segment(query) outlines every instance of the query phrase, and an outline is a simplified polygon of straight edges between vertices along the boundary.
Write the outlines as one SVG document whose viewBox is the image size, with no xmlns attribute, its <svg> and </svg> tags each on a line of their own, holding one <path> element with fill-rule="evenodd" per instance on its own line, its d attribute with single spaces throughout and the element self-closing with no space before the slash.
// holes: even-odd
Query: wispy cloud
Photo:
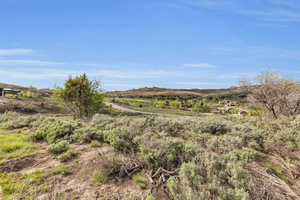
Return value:
<svg viewBox="0 0 300 200">
<path fill-rule="evenodd" d="M 234 47 L 217 47 L 211 48 L 209 49 L 210 53 L 211 54 L 215 56 L 220 56 L 220 55 L 224 56 L 237 57 L 244 57 L 244 58 L 248 57 L 269 59 L 271 58 L 274 59 L 274 55 L 276 55 L 275 59 L 276 58 L 280 58 L 289 59 L 299 60 L 300 58 L 300 50 L 298 49 L 278 48 L 274 47 L 256 46 L 238 46 Z"/>
<path fill-rule="evenodd" d="M 181 5 L 183 7 L 187 6 L 197 8 L 202 8 L 222 10 L 241 15 L 250 16 L 254 17 L 259 18 L 265 21 L 276 21 L 285 22 L 287 21 L 296 22 L 300 21 L 300 7 L 299 0 L 269 0 L 251 1 L 229 0 L 178 0 L 178 5 Z"/>
<path fill-rule="evenodd" d="M 254 74 L 244 73 L 233 73 L 231 74 L 221 74 L 216 76 L 216 78 L 221 79 L 237 79 L 246 78 L 250 78 L 254 76 Z"/>
<path fill-rule="evenodd" d="M 16 65 L 27 65 L 34 66 L 32 65 L 37 66 L 52 66 L 65 65 L 65 63 L 63 62 L 55 62 L 49 61 L 33 60 L 8 60 L 4 59 L 6 60 L 0 60 L 0 64 L 1 66 Z"/>
<path fill-rule="evenodd" d="M 216 66 L 211 64 L 205 63 L 200 63 L 198 64 L 184 64 L 183 66 L 187 67 L 202 68 L 215 68 Z"/>
<path fill-rule="evenodd" d="M 0 59 L 0 66 L 70 66 L 93 67 L 97 67 L 101 66 L 101 64 L 91 63 L 70 63 L 57 61 L 39 60 L 35 60 L 17 59 Z"/>
<path fill-rule="evenodd" d="M 69 76 L 76 76 L 85 73 L 93 77 L 102 78 L 106 78 L 129 79 L 152 79 L 166 77 L 171 75 L 174 76 L 181 76 L 182 74 L 181 72 L 177 72 L 173 71 L 174 72 L 164 71 L 138 71 L 134 70 L 130 71 L 110 70 L 103 69 L 85 70 L 73 70 L 51 69 L 46 69 L 48 68 L 40 69 L 33 68 L 29 69 L 28 68 L 24 70 L 18 70 L 0 69 L 0 74 L 6 79 L 12 78 L 13 79 L 34 79 L 39 80 L 57 78 L 66 78 Z"/>
<path fill-rule="evenodd" d="M 192 6 L 204 7 L 209 8 L 219 8 L 230 7 L 234 5 L 234 0 L 227 0 L 223 1 L 219 0 L 186 0 L 182 0 L 179 2 Z"/>
<path fill-rule="evenodd" d="M 9 56 L 24 55 L 31 55 L 35 52 L 31 49 L 0 49 L 0 56 Z"/>
<path fill-rule="evenodd" d="M 265 20 L 272 21 L 300 21 L 300 15 L 299 11 L 294 11 L 286 9 L 278 8 L 270 8 L 272 9 L 258 10 L 241 10 L 240 12 L 241 14 L 253 16 L 260 17 L 264 18 Z"/>
<path fill-rule="evenodd" d="M 297 8 L 297 7 L 299 8 L 300 7 L 299 0 L 266 0 L 270 3 L 276 5 L 288 7 L 293 8 Z"/>
</svg>

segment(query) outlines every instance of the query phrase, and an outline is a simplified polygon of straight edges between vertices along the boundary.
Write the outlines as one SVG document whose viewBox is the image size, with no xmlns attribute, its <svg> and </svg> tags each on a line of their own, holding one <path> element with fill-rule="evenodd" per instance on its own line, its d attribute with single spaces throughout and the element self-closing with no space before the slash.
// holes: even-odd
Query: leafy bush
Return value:
<svg viewBox="0 0 300 200">
<path fill-rule="evenodd" d="M 211 112 L 211 108 L 206 104 L 200 103 L 196 104 L 192 107 L 192 112 L 203 113 L 209 113 Z"/>
<path fill-rule="evenodd" d="M 151 194 L 147 196 L 146 199 L 147 200 L 156 200 L 156 198 L 152 195 Z"/>
<path fill-rule="evenodd" d="M 104 172 L 100 171 L 95 171 L 97 172 L 94 172 L 93 176 L 94 180 L 98 182 L 98 183 L 102 183 L 103 184 L 107 183 L 108 179 L 108 175 Z"/>
<path fill-rule="evenodd" d="M 91 147 L 93 148 L 97 148 L 102 146 L 102 143 L 98 142 L 100 141 L 93 140 L 90 144 Z"/>
<path fill-rule="evenodd" d="M 9 112 L 7 112 L 0 114 L 0 123 L 6 122 L 14 119 L 21 116 L 19 115 L 21 114 L 19 114 L 15 112 L 7 111 Z"/>
<path fill-rule="evenodd" d="M 74 133 L 75 129 L 79 127 L 80 125 L 81 124 L 75 121 L 54 120 L 49 119 L 48 120 L 44 120 L 37 130 L 33 133 L 31 137 L 34 141 L 45 140 L 50 144 L 56 143 L 58 141 L 64 139 L 70 139 L 70 136 Z"/>
<path fill-rule="evenodd" d="M 237 149 L 232 151 L 227 155 L 229 160 L 236 161 L 244 161 L 248 162 L 253 161 L 259 157 L 259 152 L 253 149 L 244 147 L 245 148 L 239 149 Z"/>
<path fill-rule="evenodd" d="M 26 98 L 37 98 L 38 96 L 38 94 L 31 91 L 22 91 L 20 94 L 21 97 Z"/>
<path fill-rule="evenodd" d="M 50 171 L 51 176 L 52 175 L 56 175 L 60 174 L 64 176 L 67 176 L 72 174 L 72 170 L 68 167 L 64 166 L 66 165 L 62 165 Z"/>
<path fill-rule="evenodd" d="M 173 109 L 180 109 L 181 107 L 181 103 L 178 99 L 174 101 L 171 101 L 170 103 L 170 107 Z"/>
<path fill-rule="evenodd" d="M 245 173 L 237 167 L 237 165 L 231 163 L 227 163 L 220 160 L 211 160 L 213 159 L 205 156 L 205 161 L 200 161 L 185 163 L 184 162 L 180 168 L 178 176 L 173 176 L 168 180 L 167 185 L 169 191 L 173 199 L 178 200 L 201 199 L 199 200 L 212 199 L 226 199 L 231 200 L 250 199 L 248 194 L 244 188 L 247 183 Z M 226 182 L 221 181 L 226 179 Z"/>
<path fill-rule="evenodd" d="M 123 152 L 132 152 L 136 151 L 137 148 L 137 144 L 133 141 L 133 138 L 131 134 L 127 132 L 127 130 L 126 129 L 114 128 L 109 130 L 105 130 L 101 133 L 103 134 L 104 142 L 106 142 L 118 150 L 119 150 Z"/>
<path fill-rule="evenodd" d="M 155 139 L 157 140 L 148 141 L 144 141 L 144 144 L 139 145 L 139 154 L 142 159 L 146 161 L 151 165 L 157 167 L 161 167 L 167 169 L 173 169 L 180 165 L 183 162 L 192 159 L 193 155 L 193 151 L 191 151 L 187 148 L 185 148 L 185 146 L 183 142 L 179 140 L 167 140 L 165 143 L 164 141 L 160 139 Z M 185 151 L 188 150 L 190 151 Z"/>
<path fill-rule="evenodd" d="M 69 148 L 69 142 L 65 140 L 61 141 L 60 142 L 49 145 L 48 150 L 50 152 L 54 154 L 60 154 L 67 151 Z"/>
<path fill-rule="evenodd" d="M 58 158 L 60 160 L 63 162 L 66 162 L 71 160 L 75 158 L 77 158 L 75 157 L 79 154 L 73 149 L 68 149 L 67 151 L 59 155 Z"/>
<path fill-rule="evenodd" d="M 94 126 L 93 124 L 91 125 L 86 127 L 80 128 L 74 131 L 74 135 L 72 136 L 73 140 L 77 141 L 81 143 L 89 143 L 93 141 L 99 141 L 103 142 L 104 140 L 102 131 L 103 128 L 98 126 Z"/>
<path fill-rule="evenodd" d="M 213 121 L 202 122 L 201 125 L 201 131 L 204 132 L 209 133 L 215 135 L 221 135 L 226 133 L 231 130 L 230 129 L 227 124 L 223 121 L 215 120 L 211 120 Z"/>
<path fill-rule="evenodd" d="M 155 130 L 159 131 L 160 132 L 164 132 L 171 136 L 178 136 L 184 132 L 185 130 L 185 126 L 183 124 L 176 121 L 170 120 L 166 120 L 168 121 L 162 121 L 158 122 L 156 126 L 155 125 Z"/>
<path fill-rule="evenodd" d="M 112 152 L 107 154 L 103 157 L 103 166 L 102 170 L 107 176 L 114 177 L 122 178 L 130 176 L 135 172 L 137 172 L 141 169 L 141 165 L 139 161 L 140 160 L 134 159 L 136 158 L 127 157 L 121 154 Z"/>
<path fill-rule="evenodd" d="M 251 105 L 250 107 L 249 105 L 249 109 L 248 107 L 251 116 L 259 116 L 263 115 L 266 111 L 265 108 L 261 107 L 263 106 L 257 105 Z"/>
<path fill-rule="evenodd" d="M 300 150 L 300 131 L 296 129 L 298 128 L 296 127 L 288 127 L 284 129 L 277 132 L 279 133 L 276 134 L 268 140 L 269 145 L 278 144 L 282 145 L 286 145 L 290 148 L 292 148 Z"/>
<path fill-rule="evenodd" d="M 147 185 L 147 181 L 145 177 L 141 176 L 135 176 L 133 177 L 133 181 L 139 188 L 144 189 L 146 189 Z"/>
<path fill-rule="evenodd" d="M 169 101 L 161 100 L 157 100 L 153 102 L 154 106 L 160 108 L 165 109 L 170 107 L 170 105 Z"/>
<path fill-rule="evenodd" d="M 6 129 L 15 129 L 28 128 L 32 127 L 32 124 L 39 119 L 35 116 L 19 116 L 11 120 L 10 120 L 5 123 L 3 123 L 2 127 Z"/>
</svg>

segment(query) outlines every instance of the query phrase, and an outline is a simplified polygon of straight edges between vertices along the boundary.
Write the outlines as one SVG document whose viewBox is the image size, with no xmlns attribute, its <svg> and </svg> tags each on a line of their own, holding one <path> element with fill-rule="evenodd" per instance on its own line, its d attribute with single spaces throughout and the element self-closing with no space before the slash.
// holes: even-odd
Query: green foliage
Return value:
<svg viewBox="0 0 300 200">
<path fill-rule="evenodd" d="M 62 165 L 58 167 L 53 169 L 53 170 L 50 171 L 50 174 L 53 175 L 58 175 L 60 174 L 64 176 L 68 176 L 72 174 L 72 170 L 68 167 L 64 166 L 66 165 Z"/>
<path fill-rule="evenodd" d="M 151 165 L 157 167 L 161 167 L 167 169 L 173 169 L 177 167 L 183 162 L 187 160 L 189 160 L 194 156 L 193 154 L 194 152 L 188 150 L 190 149 L 186 148 L 183 142 L 178 140 L 169 140 L 165 141 L 156 139 L 156 140 L 152 139 L 151 141 L 144 141 L 142 145 L 139 146 L 139 154 L 142 159 L 146 161 Z"/>
<path fill-rule="evenodd" d="M 201 125 L 201 131 L 215 135 L 221 135 L 226 133 L 230 130 L 226 122 L 217 120 L 210 120 L 212 121 L 202 122 Z"/>
<path fill-rule="evenodd" d="M 42 122 L 38 128 L 31 136 L 32 140 L 35 141 L 45 140 L 50 144 L 56 143 L 57 141 L 65 139 L 70 139 L 71 134 L 72 135 L 76 128 L 77 128 L 81 125 L 79 123 L 75 121 L 76 122 L 71 121 L 47 119 Z"/>
<path fill-rule="evenodd" d="M 66 105 L 76 118 L 89 117 L 91 116 L 104 106 L 103 101 L 103 95 L 100 89 L 100 83 L 97 81 L 92 81 L 88 80 L 87 74 L 82 75 L 74 78 L 70 77 L 65 83 L 64 88 L 58 89 L 56 93 L 57 98 Z"/>
<path fill-rule="evenodd" d="M 257 105 L 252 105 L 248 107 L 249 112 L 251 116 L 259 116 L 263 115 L 266 111 L 265 108 L 261 107 L 263 106 Z"/>
<path fill-rule="evenodd" d="M 209 105 L 202 103 L 197 103 L 199 104 L 195 104 L 192 108 L 192 112 L 203 113 L 210 113 L 211 111 L 211 109 Z"/>
<path fill-rule="evenodd" d="M 260 167 L 275 178 L 283 180 L 289 185 L 293 184 L 292 170 L 296 171 L 300 164 L 294 155 L 298 152 L 300 145 L 300 118 L 290 118 L 278 120 L 264 121 L 252 116 L 208 116 L 204 118 L 176 117 L 169 118 L 156 116 L 146 117 L 110 117 L 103 115 L 95 115 L 92 120 L 81 124 L 76 121 L 56 119 L 49 117 L 37 118 L 28 126 L 29 130 L 33 130 L 36 140 L 49 140 L 49 148 L 62 162 L 73 158 L 77 152 L 68 149 L 68 143 L 77 142 L 85 143 L 96 147 L 104 143 L 114 147 L 114 151 L 110 151 L 101 156 L 101 163 L 92 177 L 99 183 L 105 183 L 109 180 L 123 180 L 136 174 L 131 181 L 142 189 L 147 187 L 147 180 L 141 175 L 140 171 L 148 173 L 152 170 L 152 175 L 158 171 L 157 175 L 153 177 L 154 181 L 160 181 L 159 177 L 164 177 L 167 183 L 162 183 L 162 187 L 167 186 L 170 198 L 176 200 L 205 199 L 225 199 L 232 200 L 264 199 L 265 195 L 278 195 L 277 190 L 272 190 L 272 186 L 257 172 L 256 167 Z M 17 138 L 27 132 L 15 135 L 12 131 L 5 130 L 5 134 L 0 133 L 0 159 L 17 158 L 23 153 L 32 153 L 32 149 L 26 152 L 26 145 L 32 145 L 26 138 Z M 14 120 L 16 114 L 8 113 L 0 117 L 0 125 Z M 13 190 L 18 192 L 20 184 L 14 184 L 14 180 L 9 180 L 11 184 L 7 184 L 6 191 Z M 41 182 L 38 175 L 32 178 L 33 183 L 46 190 L 48 186 Z M 270 190 L 256 192 L 255 186 L 265 184 Z M 51 171 L 45 175 L 64 174 L 65 169 Z M 13 143 L 24 142 L 24 146 Z M 271 154 L 277 160 L 269 159 Z M 13 146 L 7 146 L 8 141 Z"/>
<path fill-rule="evenodd" d="M 13 194 L 19 191 L 21 191 L 22 185 L 21 183 L 17 181 L 14 177 L 11 177 L 3 173 L 0 173 L 0 185 L 2 188 L 3 195 L 8 199 L 8 198 L 12 197 Z"/>
<path fill-rule="evenodd" d="M 38 94 L 34 92 L 30 91 L 22 91 L 20 94 L 21 97 L 26 98 L 37 98 L 38 96 Z"/>
<path fill-rule="evenodd" d="M 27 197 L 28 190 L 33 187 L 35 187 L 43 184 L 47 176 L 48 175 L 42 172 L 35 172 L 35 173 L 23 175 L 21 176 L 13 175 L 9 175 L 4 173 L 0 173 L 0 186 L 2 187 L 2 191 L 5 200 L 16 199 L 25 199 L 21 197 Z"/>
<path fill-rule="evenodd" d="M 292 148 L 300 150 L 300 131 L 297 130 L 297 127 L 291 127 L 278 131 L 279 132 L 272 137 L 270 141 L 271 145 L 273 143 L 282 145 L 286 145 L 290 148 Z"/>
<path fill-rule="evenodd" d="M 127 129 L 123 129 L 113 128 L 115 129 L 107 130 L 103 131 L 103 135 L 104 141 L 108 143 L 112 146 L 118 150 L 125 152 L 133 152 L 137 148 L 135 143 L 134 142 L 132 136 L 125 130 Z"/>
<path fill-rule="evenodd" d="M 147 200 L 156 200 L 156 198 L 151 194 L 147 196 L 146 199 Z"/>
<path fill-rule="evenodd" d="M 221 160 L 216 160 L 215 158 L 206 156 L 201 158 L 204 161 L 196 161 L 187 163 L 183 163 L 180 168 L 178 176 L 173 176 L 168 180 L 167 185 L 169 191 L 174 200 L 204 199 L 219 199 L 238 200 L 243 199 L 250 200 L 249 195 L 244 188 L 247 183 L 247 176 L 238 166 L 233 163 L 227 163 Z M 227 182 L 222 182 L 225 178 Z M 231 187 L 236 188 L 231 190 Z"/>
<path fill-rule="evenodd" d="M 69 142 L 65 140 L 63 140 L 57 143 L 54 143 L 50 145 L 49 144 L 48 151 L 54 154 L 60 154 L 67 151 L 69 148 Z"/>
<path fill-rule="evenodd" d="M 175 100 L 170 102 L 170 107 L 173 109 L 180 109 L 181 107 L 181 101 L 180 103 L 179 99 Z"/>
<path fill-rule="evenodd" d="M 27 137 L 22 134 L 17 134 L 12 132 L 4 131 L 3 132 L 0 128 L 0 164 L 5 162 L 10 159 L 26 157 L 27 156 L 34 154 L 35 150 L 38 146 L 30 142 Z"/>
<path fill-rule="evenodd" d="M 243 149 L 237 149 L 232 151 L 228 153 L 228 159 L 232 160 L 233 161 L 244 161 L 248 162 L 256 160 L 259 156 L 259 152 L 253 149 L 245 147 L 241 148 Z"/>
<path fill-rule="evenodd" d="M 271 162 L 266 161 L 261 163 L 262 166 L 268 169 L 268 171 L 278 177 L 282 180 L 288 184 L 293 184 L 293 182 L 287 175 L 285 170 L 279 165 Z"/>
<path fill-rule="evenodd" d="M 136 176 L 133 177 L 133 181 L 138 187 L 142 189 L 146 189 L 147 187 L 147 179 L 145 177 L 136 175 Z"/>
<path fill-rule="evenodd" d="M 166 100 L 157 100 L 153 102 L 154 107 L 156 107 L 160 108 L 165 109 L 170 107 L 170 102 Z"/>
<path fill-rule="evenodd" d="M 3 114 L 0 114 L 0 123 L 1 123 L 0 127 L 7 129 L 13 130 L 14 129 L 28 128 L 32 128 L 35 122 L 39 121 L 42 117 L 38 115 L 30 116 L 24 116 L 20 114 L 13 112 L 7 112 Z"/>
<path fill-rule="evenodd" d="M 5 97 L 12 98 L 17 98 L 17 95 L 13 94 L 5 94 Z"/>
<path fill-rule="evenodd" d="M 0 116 L 0 123 L 3 123 L 14 119 L 20 116 L 21 115 L 15 112 L 7 111 L 9 112 L 1 113 Z"/>
<path fill-rule="evenodd" d="M 98 141 L 94 140 L 90 143 L 90 145 L 91 147 L 96 148 L 103 146 L 101 145 L 103 144 Z"/>
<path fill-rule="evenodd" d="M 58 158 L 60 160 L 63 162 L 66 162 L 71 160 L 77 157 L 78 153 L 77 154 L 76 150 L 72 149 L 68 149 L 67 151 L 59 155 Z"/>
<path fill-rule="evenodd" d="M 94 172 L 93 176 L 94 180 L 98 182 L 99 183 L 103 184 L 107 183 L 108 179 L 108 175 L 104 172 L 100 171 L 95 171 L 97 172 Z"/>
</svg>

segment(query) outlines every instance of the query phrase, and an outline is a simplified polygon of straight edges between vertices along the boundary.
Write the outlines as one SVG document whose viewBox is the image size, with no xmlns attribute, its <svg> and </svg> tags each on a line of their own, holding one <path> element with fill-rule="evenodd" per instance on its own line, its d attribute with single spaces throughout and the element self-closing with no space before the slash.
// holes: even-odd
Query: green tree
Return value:
<svg viewBox="0 0 300 200">
<path fill-rule="evenodd" d="M 179 99 L 180 98 L 176 98 L 176 100 L 172 101 L 171 100 L 170 107 L 173 109 L 180 109 L 181 107 L 181 103 Z"/>
<path fill-rule="evenodd" d="M 192 108 L 192 112 L 205 113 L 210 113 L 211 111 L 211 109 L 209 105 L 205 104 L 203 102 L 195 104 Z"/>
<path fill-rule="evenodd" d="M 89 80 L 86 74 L 74 78 L 70 77 L 65 83 L 63 88 L 58 88 L 56 93 L 56 97 L 72 112 L 75 118 L 90 117 L 101 108 L 104 106 L 103 99 L 103 94 L 100 88 L 100 81 L 95 81 Z"/>
</svg>

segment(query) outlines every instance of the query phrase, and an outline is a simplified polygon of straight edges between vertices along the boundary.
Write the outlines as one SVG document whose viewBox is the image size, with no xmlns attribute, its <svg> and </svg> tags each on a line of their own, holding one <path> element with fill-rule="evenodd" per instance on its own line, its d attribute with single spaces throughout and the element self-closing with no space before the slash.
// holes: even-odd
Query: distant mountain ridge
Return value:
<svg viewBox="0 0 300 200">
<path fill-rule="evenodd" d="M 39 89 L 32 87 L 26 87 L 12 84 L 0 83 L 0 88 L 6 88 L 18 90 L 25 91 L 30 91 L 35 93 L 41 96 L 50 96 L 53 92 L 53 90 L 49 89 Z"/>
<path fill-rule="evenodd" d="M 8 88 L 12 89 L 25 90 L 29 90 L 30 88 L 29 87 L 25 87 L 11 84 L 1 83 L 0 84 L 0 88 Z"/>
<path fill-rule="evenodd" d="M 150 88 L 146 87 L 144 88 L 135 89 L 124 91 L 119 91 L 107 92 L 106 95 L 110 97 L 141 97 L 145 98 L 164 97 L 178 97 L 176 96 L 185 97 L 197 97 L 218 96 L 245 96 L 246 94 L 240 89 L 242 88 L 237 87 L 225 89 L 172 89 L 164 88 L 152 87 Z"/>
</svg>

